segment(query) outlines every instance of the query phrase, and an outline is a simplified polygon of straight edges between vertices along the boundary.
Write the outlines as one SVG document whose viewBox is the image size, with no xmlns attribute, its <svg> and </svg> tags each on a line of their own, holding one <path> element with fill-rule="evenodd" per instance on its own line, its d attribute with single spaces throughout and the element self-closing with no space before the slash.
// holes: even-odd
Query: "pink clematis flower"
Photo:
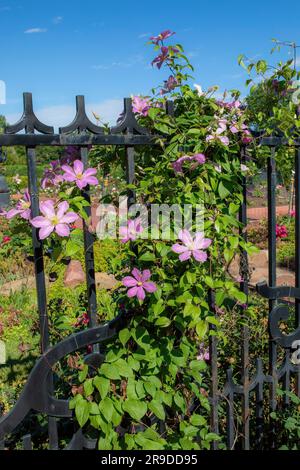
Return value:
<svg viewBox="0 0 300 470">
<path fill-rule="evenodd" d="M 178 239 L 182 241 L 182 244 L 177 243 L 172 246 L 172 251 L 176 253 L 180 254 L 179 258 L 182 262 L 187 260 L 191 258 L 191 255 L 197 262 L 205 262 L 207 259 L 207 254 L 204 250 L 208 248 L 211 244 L 213 240 L 204 237 L 204 232 L 196 232 L 194 239 L 187 229 L 182 229 L 179 233 Z"/>
<path fill-rule="evenodd" d="M 57 211 L 55 209 L 54 203 L 51 199 L 40 203 L 40 210 L 43 216 L 39 216 L 35 217 L 30 221 L 32 225 L 36 228 L 40 228 L 39 237 L 41 240 L 46 238 L 54 231 L 60 236 L 65 237 L 69 235 L 70 231 L 69 225 L 76 221 L 78 219 L 78 215 L 73 212 L 68 212 L 69 206 L 68 202 L 64 201 L 58 204 Z"/>
<path fill-rule="evenodd" d="M 74 160 L 73 168 L 68 165 L 62 165 L 62 169 L 65 173 L 63 175 L 64 180 L 70 182 L 76 182 L 76 184 L 79 189 L 83 189 L 88 185 L 98 185 L 98 179 L 94 176 L 97 172 L 97 170 L 93 168 L 89 168 L 85 170 L 83 163 L 79 160 Z"/>
<path fill-rule="evenodd" d="M 15 208 L 14 208 L 10 210 L 6 213 L 6 219 L 10 219 L 17 215 L 20 215 L 23 219 L 28 220 L 30 219 L 31 215 L 31 211 L 30 206 L 31 208 L 31 202 L 29 193 L 27 189 L 24 193 L 23 198 L 19 200 Z"/>
<path fill-rule="evenodd" d="M 123 286 L 130 288 L 127 292 L 127 297 L 136 297 L 140 300 L 144 300 L 145 296 L 145 292 L 152 293 L 156 291 L 157 287 L 155 283 L 150 281 L 149 280 L 151 276 L 150 270 L 143 270 L 141 273 L 136 267 L 132 271 L 132 276 L 127 276 L 122 280 Z"/>
<path fill-rule="evenodd" d="M 121 242 L 124 243 L 128 242 L 130 240 L 134 241 L 143 230 L 142 225 L 141 227 L 141 222 L 140 218 L 138 218 L 133 220 L 129 220 L 127 226 L 121 226 L 119 231 L 122 238 L 121 237 Z"/>
<path fill-rule="evenodd" d="M 157 45 L 164 40 L 169 38 L 170 37 L 176 33 L 169 30 L 164 30 L 166 31 L 162 31 L 158 36 L 154 36 L 150 37 L 150 39 L 154 45 Z"/>
<path fill-rule="evenodd" d="M 151 106 L 151 102 L 150 102 L 149 98 L 145 97 L 144 98 L 140 96 L 134 96 L 132 99 L 132 109 L 135 114 L 138 114 L 143 116 L 147 116 L 148 114 L 148 112 Z"/>
<path fill-rule="evenodd" d="M 210 359 L 209 349 L 207 347 L 206 348 L 202 342 L 199 346 L 199 352 L 198 350 L 197 360 L 203 360 L 208 362 Z"/>
<path fill-rule="evenodd" d="M 205 155 L 200 153 L 199 153 L 192 156 L 186 155 L 184 155 L 172 163 L 173 168 L 176 173 L 181 173 L 183 172 L 183 168 L 182 168 L 185 161 L 189 161 L 190 162 L 194 161 L 198 163 L 198 164 L 202 164 L 205 163 L 206 159 Z"/>
</svg>

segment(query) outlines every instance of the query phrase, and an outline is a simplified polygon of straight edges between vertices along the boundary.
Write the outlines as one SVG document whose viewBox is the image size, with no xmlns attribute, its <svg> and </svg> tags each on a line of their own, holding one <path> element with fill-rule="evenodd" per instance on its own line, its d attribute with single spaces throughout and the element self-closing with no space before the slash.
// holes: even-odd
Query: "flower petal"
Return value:
<svg viewBox="0 0 300 470">
<path fill-rule="evenodd" d="M 40 202 L 40 210 L 45 217 L 50 218 L 54 217 L 55 216 L 54 203 L 52 200 L 48 200 Z"/>
<path fill-rule="evenodd" d="M 207 253 L 203 251 L 199 250 L 193 250 L 192 254 L 193 254 L 194 259 L 199 262 L 205 262 L 207 259 Z"/>
<path fill-rule="evenodd" d="M 149 269 L 144 270 L 142 272 L 141 281 L 144 282 L 148 280 L 151 276 L 151 273 Z"/>
<path fill-rule="evenodd" d="M 185 261 L 189 259 L 190 259 L 192 252 L 189 250 L 187 251 L 186 252 L 181 254 L 179 257 L 180 261 Z"/>
<path fill-rule="evenodd" d="M 37 228 L 46 227 L 52 226 L 51 222 L 45 217 L 41 216 L 37 216 L 31 220 L 31 224 L 35 227 Z"/>
<path fill-rule="evenodd" d="M 138 281 L 134 278 L 131 276 L 125 276 L 127 277 L 123 278 L 122 282 L 125 287 L 131 287 L 136 286 Z"/>
<path fill-rule="evenodd" d="M 156 291 L 157 289 L 157 287 L 155 283 L 153 282 L 144 282 L 143 285 L 143 287 L 147 292 L 152 293 Z"/>
<path fill-rule="evenodd" d="M 58 204 L 57 216 L 60 221 L 61 218 L 69 208 L 69 205 L 67 201 L 62 201 L 62 202 Z"/>
<path fill-rule="evenodd" d="M 177 243 L 178 244 L 174 244 L 171 249 L 172 249 L 172 251 L 179 254 L 182 253 L 186 252 L 189 249 L 185 246 L 183 245 L 181 245 Z"/>
<path fill-rule="evenodd" d="M 140 282 L 142 281 L 142 274 L 137 268 L 133 268 L 132 273 L 132 274 L 137 281 Z"/>
<path fill-rule="evenodd" d="M 133 287 L 127 291 L 127 296 L 129 297 L 133 297 L 137 295 L 137 292 L 138 288 L 139 287 L 135 286 Z"/>
<path fill-rule="evenodd" d="M 69 212 L 67 213 L 59 219 L 59 222 L 65 224 L 67 224 L 75 222 L 80 217 L 74 212 Z"/>
<path fill-rule="evenodd" d="M 80 161 L 82 160 L 75 160 L 73 165 L 74 171 L 76 175 L 79 174 L 83 174 L 84 170 L 84 166 L 82 162 Z"/>
<path fill-rule="evenodd" d="M 42 240 L 46 238 L 53 232 L 54 228 L 54 226 L 50 225 L 42 227 L 39 231 L 39 238 Z"/>
<path fill-rule="evenodd" d="M 145 298 L 145 292 L 142 286 L 138 286 L 140 287 L 137 287 L 137 292 L 136 294 L 138 299 L 140 300 L 144 300 Z"/>
<path fill-rule="evenodd" d="M 190 233 L 187 229 L 184 229 L 180 231 L 178 237 L 185 245 L 188 245 L 192 243 L 193 241 L 192 237 Z"/>
<path fill-rule="evenodd" d="M 55 230 L 58 235 L 64 237 L 69 236 L 70 232 L 69 226 L 66 224 L 62 223 L 55 225 Z"/>
</svg>

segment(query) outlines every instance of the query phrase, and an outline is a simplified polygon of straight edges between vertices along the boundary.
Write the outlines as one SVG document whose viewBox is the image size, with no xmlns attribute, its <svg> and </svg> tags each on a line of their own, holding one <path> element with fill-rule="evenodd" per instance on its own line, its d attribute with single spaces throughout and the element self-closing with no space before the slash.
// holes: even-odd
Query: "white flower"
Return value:
<svg viewBox="0 0 300 470">
<path fill-rule="evenodd" d="M 196 84 L 194 84 L 194 88 L 196 89 L 198 96 L 203 96 L 204 94 L 203 90 L 202 92 L 202 87 L 200 85 Z"/>
</svg>

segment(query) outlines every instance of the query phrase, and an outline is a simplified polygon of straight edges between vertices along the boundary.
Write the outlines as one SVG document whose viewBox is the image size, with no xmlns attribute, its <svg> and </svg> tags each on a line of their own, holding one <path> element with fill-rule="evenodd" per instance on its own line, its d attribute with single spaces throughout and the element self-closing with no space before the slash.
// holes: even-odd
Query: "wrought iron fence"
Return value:
<svg viewBox="0 0 300 470">
<path fill-rule="evenodd" d="M 291 357 L 293 341 L 300 339 L 300 142 L 295 140 L 295 167 L 296 279 L 295 286 L 276 286 L 276 169 L 275 160 L 276 146 L 288 144 L 281 139 L 272 137 L 261 139 L 261 144 L 270 147 L 271 155 L 268 160 L 268 226 L 269 282 L 257 284 L 257 292 L 269 300 L 269 364 L 264 363 L 263 358 L 256 358 L 255 372 L 250 374 L 249 338 L 249 327 L 245 325 L 241 333 L 241 361 L 239 382 L 231 367 L 227 370 L 224 384 L 219 382 L 218 345 L 217 337 L 212 335 L 210 339 L 211 377 L 211 431 L 218 434 L 221 427 L 226 436 L 228 449 L 241 448 L 263 448 L 267 439 L 271 448 L 275 446 L 276 430 L 272 422 L 264 421 L 266 405 L 271 411 L 276 409 L 277 386 L 281 382 L 284 390 L 290 390 L 292 380 L 299 396 L 300 390 L 300 365 L 292 364 Z M 103 325 L 97 325 L 97 305 L 93 246 L 94 238 L 89 232 L 87 223 L 83 222 L 89 325 L 88 329 L 72 335 L 55 345 L 50 345 L 43 252 L 42 242 L 38 238 L 38 229 L 33 228 L 32 233 L 41 343 L 41 355 L 30 374 L 18 401 L 9 413 L 0 419 L 0 448 L 4 448 L 7 437 L 21 425 L 30 412 L 42 413 L 48 417 L 48 436 L 50 449 L 59 449 L 59 441 L 57 419 L 67 417 L 72 423 L 72 413 L 67 400 L 54 398 L 53 367 L 64 357 L 89 345 L 94 345 L 91 353 L 85 356 L 85 362 L 96 367 L 104 360 L 100 345 L 112 337 L 127 323 L 123 314 Z M 133 183 L 135 175 L 134 148 L 140 145 L 156 145 L 155 136 L 139 125 L 134 116 L 130 99 L 124 99 L 124 112 L 116 126 L 107 131 L 91 122 L 87 116 L 83 96 L 76 97 L 76 115 L 72 123 L 55 133 L 53 128 L 41 123 L 34 113 L 31 93 L 24 93 L 24 112 L 19 122 L 6 128 L 5 133 L 0 135 L 0 146 L 25 146 L 28 170 L 28 183 L 33 217 L 39 215 L 39 193 L 37 175 L 36 146 L 79 146 L 82 163 L 87 167 L 90 145 L 113 145 L 126 147 L 127 183 Z M 279 300 L 289 296 L 295 299 L 295 331 L 287 335 L 283 334 L 278 324 L 289 316 L 288 305 L 279 304 Z M 74 424 L 74 433 L 66 449 L 94 449 L 97 441 L 85 437 L 82 431 Z M 243 252 L 240 257 L 241 290 L 248 296 L 249 279 L 247 253 Z M 240 210 L 241 234 L 246 240 L 247 210 L 247 180 L 243 176 L 243 190 L 244 200 Z M 25 433 L 23 437 L 23 449 L 32 449 L 31 435 Z M 210 308 L 215 311 L 214 293 L 210 292 Z M 246 145 L 241 150 L 241 164 L 246 160 Z M 278 348 L 283 349 L 285 357 L 278 362 Z M 85 188 L 82 192 L 85 199 L 90 202 L 89 190 Z M 167 113 L 173 114 L 173 103 L 167 102 Z M 131 190 L 128 195 L 130 205 L 135 199 Z M 212 442 L 212 449 L 218 449 L 218 442 Z M 251 432 L 250 425 L 254 421 L 255 434 Z M 86 214 L 91 217 L 91 209 L 88 205 Z M 240 421 L 241 430 L 237 430 L 236 421 Z M 284 405 L 288 405 L 287 397 Z"/>
</svg>

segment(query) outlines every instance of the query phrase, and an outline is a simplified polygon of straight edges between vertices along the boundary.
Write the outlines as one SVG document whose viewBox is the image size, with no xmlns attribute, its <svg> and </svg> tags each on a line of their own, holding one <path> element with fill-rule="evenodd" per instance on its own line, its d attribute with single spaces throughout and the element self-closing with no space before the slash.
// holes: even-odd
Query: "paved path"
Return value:
<svg viewBox="0 0 300 470">
<path fill-rule="evenodd" d="M 268 208 L 266 207 L 262 207 L 258 208 L 250 207 L 251 208 L 247 208 L 247 215 L 249 219 L 254 220 L 260 220 L 268 218 Z M 276 209 L 276 215 L 280 216 L 284 215 L 288 215 L 289 211 L 289 206 L 277 206 Z"/>
</svg>

